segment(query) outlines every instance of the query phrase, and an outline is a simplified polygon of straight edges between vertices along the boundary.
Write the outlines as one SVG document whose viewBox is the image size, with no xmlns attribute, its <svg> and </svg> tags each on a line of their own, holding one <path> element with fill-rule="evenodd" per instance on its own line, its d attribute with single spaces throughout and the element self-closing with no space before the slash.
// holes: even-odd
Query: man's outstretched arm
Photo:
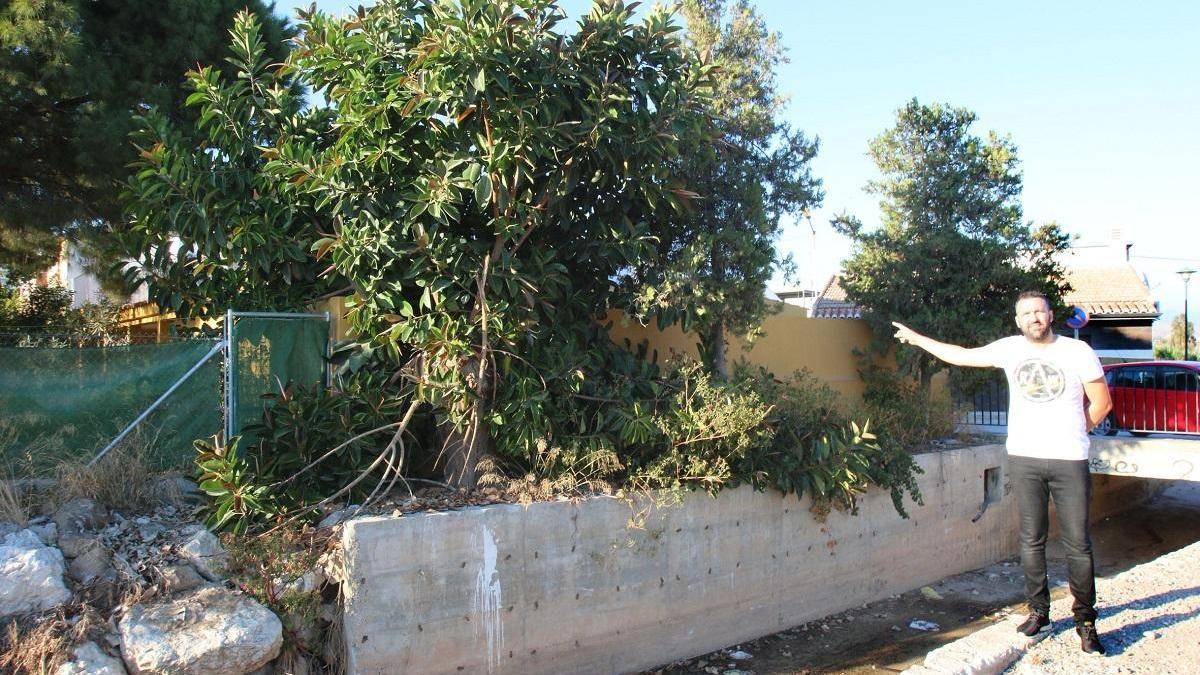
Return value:
<svg viewBox="0 0 1200 675">
<path fill-rule="evenodd" d="M 940 342 L 919 333 L 897 322 L 891 322 L 896 329 L 895 337 L 902 343 L 911 344 L 924 350 L 939 359 L 953 365 L 969 367 L 992 367 L 993 364 L 984 348 L 969 348 Z"/>
<path fill-rule="evenodd" d="M 1086 427 L 1089 431 L 1103 421 L 1113 407 L 1108 387 L 1103 377 L 1083 384 L 1088 403 L 1086 411 Z"/>
</svg>

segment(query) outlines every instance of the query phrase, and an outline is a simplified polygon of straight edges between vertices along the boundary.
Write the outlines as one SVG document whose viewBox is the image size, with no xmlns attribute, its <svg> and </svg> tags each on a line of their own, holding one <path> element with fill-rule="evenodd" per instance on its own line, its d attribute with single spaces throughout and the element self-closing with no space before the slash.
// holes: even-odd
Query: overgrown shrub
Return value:
<svg viewBox="0 0 1200 675">
<path fill-rule="evenodd" d="M 638 487 L 678 491 L 686 487 L 702 488 L 714 494 L 723 486 L 735 481 L 735 468 L 743 465 L 743 459 L 752 449 L 769 443 L 774 432 L 764 423 L 772 409 L 752 387 L 722 382 L 695 361 L 677 364 L 668 375 L 668 386 L 672 393 L 661 410 L 652 417 L 660 436 L 652 454 L 642 459 L 632 476 L 633 484 Z"/>
<path fill-rule="evenodd" d="M 921 470 L 896 444 L 881 444 L 871 431 L 869 419 L 860 426 L 841 411 L 837 392 L 805 371 L 796 372 L 789 381 L 776 379 L 769 371 L 741 366 L 729 383 L 717 380 L 697 364 L 687 362 L 673 371 L 676 393 L 666 413 L 655 416 L 666 448 L 642 466 L 631 482 L 638 487 L 666 489 L 676 495 L 684 487 L 703 487 L 711 492 L 749 482 L 758 490 L 770 489 L 810 497 L 818 514 L 834 507 L 857 511 L 857 497 L 873 485 L 888 489 L 897 512 L 907 518 L 903 503 L 905 493 L 920 504 L 921 496 L 914 476 Z"/>
<path fill-rule="evenodd" d="M 860 375 L 864 383 L 863 405 L 854 413 L 873 420 L 876 429 L 887 445 L 909 452 L 924 450 L 933 440 L 953 435 L 957 418 L 949 393 L 943 390 L 934 390 L 928 395 L 924 393 L 916 380 L 905 377 L 892 370 L 864 362 L 860 367 Z"/>
<path fill-rule="evenodd" d="M 512 462 L 503 462 L 494 457 L 486 457 L 481 461 L 479 485 L 485 489 L 498 489 L 509 499 L 523 504 L 565 496 L 573 497 L 594 494 L 611 494 L 621 484 L 625 466 L 617 452 L 598 438 L 589 443 L 579 440 L 566 446 L 552 446 L 543 440 L 536 448 L 532 463 L 527 468 Z"/>
<path fill-rule="evenodd" d="M 0 347 L 64 347 L 109 346 L 128 343 L 128 337 L 118 326 L 120 307 L 105 297 L 98 303 L 90 303 L 72 309 L 73 292 L 62 286 L 35 286 L 23 291 L 0 286 Z"/>
<path fill-rule="evenodd" d="M 898 513 L 905 516 L 904 496 L 921 501 L 914 475 L 921 472 L 900 441 L 875 437 L 873 420 L 860 416 L 861 425 L 846 414 L 836 391 L 803 370 L 782 381 L 765 370 L 741 366 L 728 382 L 691 360 L 676 361 L 660 369 L 628 353 L 631 365 L 615 359 L 600 384 L 571 374 L 546 388 L 562 388 L 539 409 L 562 413 L 550 419 L 522 418 L 515 410 L 493 411 L 497 430 L 512 425 L 514 436 L 496 435 L 507 442 L 480 463 L 481 485 L 519 502 L 626 490 L 659 492 L 660 498 L 676 501 L 690 488 L 712 492 L 742 484 L 810 497 L 818 514 L 835 507 L 855 511 L 858 497 L 873 485 L 888 490 Z M 357 502 L 383 479 L 373 466 L 411 402 L 371 368 L 361 368 L 336 390 L 289 388 L 273 398 L 261 424 L 246 430 L 259 440 L 235 439 L 224 447 L 198 441 L 201 488 L 212 497 L 210 525 L 240 531 L 290 515 L 317 516 L 316 505 L 331 500 Z M 430 424 L 405 429 L 406 445 L 432 454 L 435 430 Z M 603 399 L 590 393 L 621 391 L 622 398 Z M 583 400 L 560 405 L 560 400 L 577 395 Z"/>
<path fill-rule="evenodd" d="M 774 406 L 766 421 L 772 430 L 771 443 L 758 446 L 744 456 L 736 471 L 738 480 L 752 483 L 758 489 L 773 488 L 785 493 L 810 496 L 818 514 L 832 506 L 857 512 L 857 497 L 873 485 L 889 490 L 896 512 L 907 518 L 903 503 L 906 492 L 916 503 L 922 503 L 915 477 L 921 471 L 909 455 L 893 443 L 881 441 L 872 430 L 874 422 L 870 416 L 847 416 L 837 392 L 805 370 L 796 372 L 789 380 L 780 380 L 764 369 L 752 370 L 742 366 L 737 375 Z"/>
<path fill-rule="evenodd" d="M 371 474 L 383 475 L 379 465 L 380 450 L 390 442 L 409 400 L 380 373 L 365 369 L 352 373 L 336 388 L 288 386 L 279 394 L 267 395 L 262 422 L 245 428 L 246 436 L 233 438 L 226 444 L 197 440 L 200 488 L 213 499 L 208 521 L 215 530 L 229 527 L 239 532 L 255 522 L 269 521 L 287 514 L 318 515 L 315 505 L 340 493 L 347 502 L 363 498 L 378 482 L 365 479 Z M 404 428 L 406 449 L 417 450 L 421 443 Z M 402 453 L 397 460 L 402 466 L 408 457 Z"/>
</svg>

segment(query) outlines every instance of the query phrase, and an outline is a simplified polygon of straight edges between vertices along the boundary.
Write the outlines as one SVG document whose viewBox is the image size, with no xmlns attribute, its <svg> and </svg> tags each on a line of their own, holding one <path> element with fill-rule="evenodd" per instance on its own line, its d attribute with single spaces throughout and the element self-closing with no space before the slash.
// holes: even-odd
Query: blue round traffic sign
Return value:
<svg viewBox="0 0 1200 675">
<path fill-rule="evenodd" d="M 1090 316 L 1088 312 L 1081 307 L 1075 306 L 1071 308 L 1071 313 L 1065 322 L 1068 327 L 1077 330 L 1082 328 L 1088 323 Z"/>
</svg>

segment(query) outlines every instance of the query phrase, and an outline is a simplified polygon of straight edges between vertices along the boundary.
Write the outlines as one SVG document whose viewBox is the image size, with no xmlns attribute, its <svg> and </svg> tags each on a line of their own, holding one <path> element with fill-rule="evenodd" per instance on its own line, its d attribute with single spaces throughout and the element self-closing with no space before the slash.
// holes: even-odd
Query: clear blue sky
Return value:
<svg viewBox="0 0 1200 675">
<path fill-rule="evenodd" d="M 1024 217 L 1037 223 L 1056 221 L 1083 243 L 1106 241 L 1115 227 L 1133 244 L 1134 265 L 1146 275 L 1164 313 L 1160 328 L 1183 307 L 1183 281 L 1173 272 L 1185 266 L 1200 267 L 1200 2 L 1185 0 L 1008 1 L 991 3 L 958 0 L 807 2 L 803 0 L 764 0 L 755 4 L 770 29 L 781 33 L 791 62 L 779 72 L 780 89 L 791 96 L 785 115 L 792 125 L 821 140 L 821 148 L 812 168 L 825 185 L 825 204 L 811 214 L 815 235 L 806 223 L 787 223 L 779 248 L 794 255 L 803 286 L 821 282 L 838 268 L 850 245 L 827 225 L 831 216 L 846 210 L 872 226 L 880 221 L 878 205 L 861 188 L 878 173 L 866 153 L 868 141 L 893 123 L 895 110 L 911 98 L 965 107 L 977 113 L 976 134 L 1007 133 L 1016 144 L 1024 172 Z M 589 9 L 591 0 L 565 0 L 560 4 L 571 18 Z M 340 14 L 359 2 L 318 0 L 319 9 Z M 1200 274 L 1190 286 L 1191 317 L 1200 316 Z"/>
</svg>

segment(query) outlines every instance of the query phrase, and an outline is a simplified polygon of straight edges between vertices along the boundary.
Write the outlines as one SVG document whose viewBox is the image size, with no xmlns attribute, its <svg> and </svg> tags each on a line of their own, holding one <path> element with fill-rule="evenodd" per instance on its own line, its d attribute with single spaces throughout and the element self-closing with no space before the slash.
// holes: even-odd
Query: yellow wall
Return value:
<svg viewBox="0 0 1200 675">
<path fill-rule="evenodd" d="M 796 371 L 806 368 L 816 377 L 827 383 L 849 399 L 859 399 L 863 389 L 852 350 L 867 348 L 871 335 L 866 321 L 850 319 L 811 319 L 805 309 L 785 304 L 783 310 L 765 320 L 762 334 L 747 351 L 742 350 L 745 344 L 741 339 L 731 339 L 727 358 L 731 363 L 743 358 L 753 364 L 765 367 L 780 377 L 786 377 Z M 653 326 L 643 327 L 633 321 L 623 322 L 621 313 L 615 312 L 609 316 L 613 323 L 610 335 L 620 345 L 626 338 L 635 346 L 643 340 L 648 340 L 650 348 L 658 351 L 660 360 L 675 355 L 697 356 L 695 335 L 686 335 L 676 326 L 661 332 Z"/>
<path fill-rule="evenodd" d="M 731 363 L 743 359 L 766 368 L 781 377 L 786 377 L 799 370 L 806 368 L 815 376 L 828 384 L 849 400 L 859 400 L 864 389 L 858 375 L 853 350 L 867 348 L 871 335 L 866 322 L 852 319 L 811 319 L 805 309 L 785 304 L 780 313 L 771 316 L 765 321 L 763 333 L 746 352 L 745 341 L 731 338 L 728 356 Z M 654 325 L 644 327 L 633 321 L 624 321 L 623 313 L 613 312 L 608 316 L 613 325 L 609 335 L 621 346 L 627 338 L 634 347 L 646 339 L 651 350 L 657 350 L 660 361 L 679 355 L 697 357 L 696 336 L 684 333 L 677 325 L 660 332 Z M 333 320 L 332 333 L 337 340 L 349 338 L 350 328 L 344 317 L 345 298 L 333 298 L 317 309 L 330 312 Z"/>
</svg>

